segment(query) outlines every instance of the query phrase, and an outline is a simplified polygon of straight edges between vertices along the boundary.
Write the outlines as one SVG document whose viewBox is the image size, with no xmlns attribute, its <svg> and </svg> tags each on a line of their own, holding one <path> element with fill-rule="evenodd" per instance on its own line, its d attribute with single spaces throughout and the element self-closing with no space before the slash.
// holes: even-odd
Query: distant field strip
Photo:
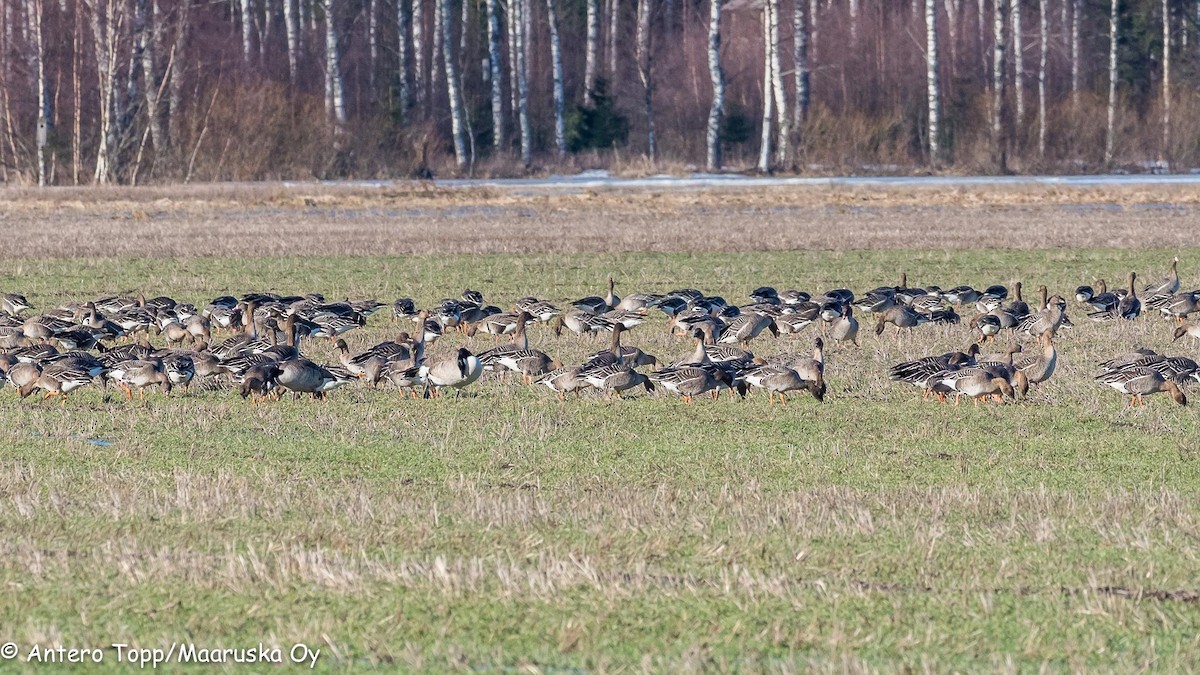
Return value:
<svg viewBox="0 0 1200 675">
<path fill-rule="evenodd" d="M 911 187 L 723 188 L 715 192 L 669 191 L 639 188 L 533 195 L 515 189 L 367 188 L 315 185 L 309 188 L 274 185 L 95 190 L 9 191 L 0 207 L 0 225 L 7 234 L 0 258 L 368 255 L 662 251 L 696 252 L 785 250 L 1031 248 L 1166 248 L 1195 245 L 1195 225 L 1200 222 L 1200 191 L 1188 186 L 1077 188 L 1054 186 L 943 189 Z"/>
</svg>

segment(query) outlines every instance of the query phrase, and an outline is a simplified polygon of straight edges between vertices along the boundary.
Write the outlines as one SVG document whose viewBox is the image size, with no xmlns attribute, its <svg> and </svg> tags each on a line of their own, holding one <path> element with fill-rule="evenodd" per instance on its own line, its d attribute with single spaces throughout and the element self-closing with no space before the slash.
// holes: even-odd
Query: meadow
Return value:
<svg viewBox="0 0 1200 675">
<path fill-rule="evenodd" d="M 873 335 L 866 317 L 860 348 L 838 345 L 827 353 L 828 398 L 770 406 L 761 392 L 688 404 L 667 395 L 557 400 L 550 391 L 490 377 L 455 397 L 417 401 L 355 384 L 319 401 L 244 402 L 233 391 L 202 391 L 130 402 L 87 387 L 60 404 L 0 395 L 0 643 L 91 646 L 120 641 L 151 647 L 186 639 L 207 646 L 307 643 L 323 649 L 317 670 L 582 672 L 1000 670 L 1189 670 L 1200 660 L 1200 588 L 1194 584 L 1200 549 L 1200 461 L 1196 410 L 1156 395 L 1140 411 L 1092 380 L 1096 362 L 1140 345 L 1197 358 L 1195 343 L 1171 342 L 1173 324 L 1154 315 L 1118 324 L 1093 324 L 1072 300 L 1073 327 L 1060 334 L 1060 372 L 1020 403 L 956 407 L 921 401 L 917 389 L 887 381 L 888 364 L 969 344 L 967 326 L 922 326 L 911 336 Z M 1200 250 L 1192 233 L 1198 210 L 1188 194 L 957 194 L 874 199 L 846 194 L 373 196 L 313 190 L 311 194 L 113 193 L 19 197 L 0 207 L 0 222 L 12 232 L 0 259 L 0 290 L 24 292 L 38 308 L 121 290 L 166 294 L 201 306 L 216 295 L 250 291 L 323 292 L 329 299 L 414 297 L 423 306 L 473 287 L 502 307 L 527 294 L 557 303 L 601 292 L 610 273 L 620 294 L 693 286 L 740 303 L 754 287 L 867 290 L 907 275 L 910 284 L 1043 284 L 1064 295 L 1103 276 L 1116 286 L 1133 270 L 1154 281 L 1178 254 L 1185 289 L 1200 286 Z M 626 341 L 670 362 L 691 350 L 658 316 L 626 335 Z M 578 361 L 604 343 L 532 329 L 530 343 L 566 362 Z M 392 323 L 384 310 L 346 338 L 356 352 L 411 326 Z M 755 353 L 809 352 L 818 330 L 751 342 Z M 447 334 L 430 351 L 491 347 L 493 338 Z M 327 344 L 312 343 L 313 358 L 334 361 Z"/>
</svg>

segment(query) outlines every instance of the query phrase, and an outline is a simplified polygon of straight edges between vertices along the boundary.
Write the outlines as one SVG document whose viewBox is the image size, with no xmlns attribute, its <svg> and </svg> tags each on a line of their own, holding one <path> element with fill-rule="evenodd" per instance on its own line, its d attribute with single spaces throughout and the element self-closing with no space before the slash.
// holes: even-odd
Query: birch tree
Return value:
<svg viewBox="0 0 1200 675">
<path fill-rule="evenodd" d="M 378 65 L 378 18 L 377 0 L 368 0 L 365 6 L 365 10 L 368 14 L 367 21 L 369 63 L 368 74 L 368 88 L 373 93 L 375 89 L 376 79 L 376 73 Z"/>
<path fill-rule="evenodd" d="M 157 1 L 153 1 L 147 22 L 139 37 L 142 42 L 141 49 L 141 65 L 144 81 L 143 94 L 147 120 L 147 131 L 156 151 L 162 152 L 164 146 L 165 130 L 163 130 L 159 105 L 161 96 L 163 82 L 158 73 L 158 59 L 161 52 L 161 32 Z M 168 61 L 174 61 L 174 53 L 168 57 Z M 138 0 L 139 3 L 145 3 L 149 0 Z"/>
<path fill-rule="evenodd" d="M 599 57 L 600 27 L 600 11 L 599 0 L 586 0 L 586 29 L 585 62 L 584 93 L 586 101 L 591 102 L 596 83 Z"/>
<path fill-rule="evenodd" d="M 1038 90 L 1038 149 L 1039 157 L 1044 159 L 1046 152 L 1046 75 L 1048 55 L 1049 32 L 1048 23 L 1048 0 L 1039 0 L 1039 26 L 1040 30 L 1039 43 Z"/>
<path fill-rule="evenodd" d="M 555 144 L 557 155 L 560 159 L 566 156 L 565 121 L 565 100 L 562 53 L 559 30 L 559 23 L 555 0 L 546 0 L 547 5 L 552 61 L 554 125 Z"/>
<path fill-rule="evenodd" d="M 414 79 L 414 87 L 413 91 L 414 105 L 420 107 L 422 116 L 429 117 L 427 90 L 426 87 L 427 79 L 425 27 L 425 9 L 426 0 L 412 0 L 411 21 Z"/>
<path fill-rule="evenodd" d="M 298 61 L 298 30 L 295 4 L 296 0 L 282 0 L 289 73 L 289 83 L 296 84 Z"/>
<path fill-rule="evenodd" d="M 488 27 L 488 60 L 491 100 L 492 126 L 492 134 L 493 146 L 496 150 L 500 150 L 506 146 L 503 91 L 502 90 L 501 33 L 499 0 L 486 0 L 486 8 Z"/>
<path fill-rule="evenodd" d="M 412 102 L 412 77 L 409 52 L 412 27 L 412 18 L 411 9 L 406 0 L 396 0 L 397 26 L 398 86 L 398 93 L 399 105 L 404 121 L 407 122 L 410 114 Z"/>
<path fill-rule="evenodd" d="M 795 102 L 793 108 L 793 126 L 799 128 L 808 116 L 810 101 L 809 31 L 808 11 L 809 7 L 807 0 L 795 0 L 793 11 L 793 32 L 794 36 L 793 45 Z"/>
<path fill-rule="evenodd" d="M 36 151 L 37 178 L 39 187 L 47 185 L 46 153 L 51 121 L 50 99 L 47 85 L 45 61 L 46 57 L 42 28 L 43 20 L 43 0 L 26 0 L 25 8 L 32 47 L 32 56 L 36 81 L 37 109 L 35 146 Z"/>
<path fill-rule="evenodd" d="M 243 47 L 243 59 L 246 64 L 251 64 L 253 57 L 253 23 L 254 5 L 253 0 L 240 0 L 241 31 Z"/>
<path fill-rule="evenodd" d="M 335 132 L 341 132 L 347 120 L 345 105 L 343 77 L 341 71 L 337 25 L 336 0 L 324 0 L 325 20 L 326 64 L 326 80 L 327 112 L 331 117 Z"/>
<path fill-rule="evenodd" d="M 938 162 L 940 152 L 939 139 L 939 123 L 940 99 L 938 75 L 939 61 L 936 23 L 937 15 L 937 0 L 925 0 L 926 48 L 928 123 L 928 142 L 929 162 L 935 166 Z"/>
<path fill-rule="evenodd" d="M 118 99 L 117 85 L 119 64 L 120 40 L 128 17 L 124 4 L 118 0 L 89 0 L 87 4 L 90 10 L 89 22 L 92 32 L 97 71 L 97 91 L 99 98 L 98 141 L 94 179 L 97 184 L 108 184 L 116 175 Z"/>
<path fill-rule="evenodd" d="M 177 144 L 180 136 L 179 128 L 180 110 L 182 105 L 185 67 L 186 61 L 184 55 L 190 30 L 190 17 L 193 0 L 180 0 L 177 6 L 177 13 L 174 44 L 171 51 L 178 57 L 169 61 L 165 76 L 169 81 L 170 87 L 168 100 L 166 146 L 171 147 Z"/>
<path fill-rule="evenodd" d="M 1163 69 L 1162 88 L 1162 157 L 1169 169 L 1171 156 L 1171 28 L 1170 19 L 1171 13 L 1169 0 L 1162 0 L 1162 65 Z"/>
<path fill-rule="evenodd" d="M 1015 124 L 1019 127 L 1024 123 L 1025 113 L 1024 78 L 1025 69 L 1024 65 L 1023 40 L 1021 17 L 1021 0 L 1010 0 L 1011 4 L 1010 14 L 1012 23 L 1012 35 L 1014 71 L 1013 75 L 1016 118 Z"/>
<path fill-rule="evenodd" d="M 721 136 L 724 107 L 724 76 L 720 60 L 721 35 L 720 31 L 721 9 L 721 0 L 710 0 L 710 9 L 707 52 L 710 78 L 712 89 L 712 97 L 706 131 L 706 168 L 710 171 L 720 170 L 722 164 L 721 149 Z"/>
<path fill-rule="evenodd" d="M 780 44 L 780 18 L 781 10 L 779 0 L 766 0 L 766 6 L 769 12 L 768 50 L 770 59 L 771 89 L 773 93 L 775 113 L 778 129 L 776 144 L 777 162 L 784 165 L 787 161 L 790 144 L 790 118 L 788 113 L 786 91 L 784 85 Z"/>
<path fill-rule="evenodd" d="M 454 56 L 450 14 L 449 0 L 438 0 L 438 30 L 441 36 L 442 56 L 450 108 L 453 140 L 456 164 L 460 172 L 468 166 L 468 154 L 462 97 L 457 61 Z"/>
<path fill-rule="evenodd" d="M 1110 0 L 1109 29 L 1109 57 L 1108 61 L 1109 79 L 1107 109 L 1107 120 L 1105 140 L 1104 159 L 1105 164 L 1111 166 L 1114 156 L 1115 129 L 1116 111 L 1116 90 L 1118 75 L 1117 43 L 1118 37 L 1118 19 L 1119 5 L 1118 0 Z"/>
<path fill-rule="evenodd" d="M 1072 109 L 1077 112 L 1079 106 L 1080 74 L 1081 18 L 1083 6 L 1083 0 L 1072 0 L 1073 6 L 1071 25 L 1071 99 Z"/>
<path fill-rule="evenodd" d="M 771 170 L 771 144 L 773 129 L 773 86 L 772 71 L 770 22 L 770 2 L 764 2 L 762 13 L 762 24 L 764 52 L 763 52 L 762 113 L 760 152 L 758 166 L 759 171 L 766 173 Z"/>
<path fill-rule="evenodd" d="M 608 55 L 609 59 L 609 64 L 608 68 L 610 76 L 610 80 L 614 79 L 617 73 L 618 59 L 618 41 L 620 33 L 620 0 L 610 0 L 609 35 L 609 51 Z"/>
<path fill-rule="evenodd" d="M 526 9 L 526 0 L 509 0 L 509 7 L 512 19 L 515 47 L 511 59 L 515 65 L 517 110 L 522 164 L 528 169 L 532 164 L 532 131 L 529 117 L 528 94 L 528 58 L 524 16 Z"/>
<path fill-rule="evenodd" d="M 653 107 L 653 92 L 651 38 L 650 30 L 651 26 L 651 0 L 638 0 L 637 13 L 636 44 L 636 53 L 638 72 L 643 88 L 643 102 L 647 125 L 647 153 L 651 161 L 655 161 L 657 154 Z"/>
<path fill-rule="evenodd" d="M 1008 0 L 995 0 L 993 23 L 993 74 L 992 127 L 993 145 L 996 162 L 1001 172 L 1007 172 L 1007 141 L 1004 121 L 1005 89 L 1007 80 L 1005 70 L 1005 25 L 1007 21 Z"/>
</svg>

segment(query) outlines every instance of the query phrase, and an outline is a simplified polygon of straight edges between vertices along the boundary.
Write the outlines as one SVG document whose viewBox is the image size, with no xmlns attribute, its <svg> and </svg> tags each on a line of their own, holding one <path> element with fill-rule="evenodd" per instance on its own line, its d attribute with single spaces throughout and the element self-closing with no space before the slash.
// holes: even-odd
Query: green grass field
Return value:
<svg viewBox="0 0 1200 675">
<path fill-rule="evenodd" d="M 864 334 L 862 349 L 835 347 L 828 356 L 829 398 L 769 406 L 764 395 L 685 404 L 668 396 L 558 401 L 545 389 L 489 379 L 456 398 L 418 401 L 353 385 L 329 398 L 249 405 L 230 391 L 126 402 L 89 387 L 59 404 L 0 395 L 0 641 L 94 647 L 120 641 L 151 647 L 187 640 L 205 646 L 307 643 L 322 650 L 318 670 L 621 672 L 634 671 L 1187 670 L 1199 663 L 1200 462 L 1197 413 L 1159 396 L 1138 413 L 1091 379 L 1094 362 L 1141 344 L 1197 357 L 1195 345 L 1171 344 L 1172 324 L 1153 316 L 1122 326 L 1093 326 L 1073 304 L 1076 327 L 1062 334 L 1060 373 L 1019 404 L 953 407 L 920 402 L 917 390 L 886 381 L 889 363 L 967 345 L 967 327 L 921 327 L 911 339 Z M 9 260 L 0 267 L 0 289 L 23 291 L 37 307 L 133 288 L 202 305 L 215 295 L 255 290 L 320 291 L 333 298 L 412 296 L 425 305 L 474 287 L 501 306 L 530 293 L 556 301 L 597 293 L 611 272 L 621 293 L 694 286 L 741 303 L 754 286 L 868 289 L 907 273 L 911 284 L 1045 284 L 1064 295 L 1099 276 L 1116 285 L 1133 269 L 1155 280 L 1178 253 L 1185 287 L 1200 250 L 1086 250 L 912 251 L 434 256 L 399 258 L 321 258 Z M 628 334 L 627 341 L 670 361 L 690 351 L 690 342 L 668 336 L 660 316 Z M 536 329 L 532 344 L 568 362 L 605 345 Z M 355 351 L 398 332 L 383 311 L 348 339 Z M 814 332 L 751 343 L 761 355 L 811 349 Z M 431 350 L 437 354 L 465 340 L 451 334 Z"/>
</svg>

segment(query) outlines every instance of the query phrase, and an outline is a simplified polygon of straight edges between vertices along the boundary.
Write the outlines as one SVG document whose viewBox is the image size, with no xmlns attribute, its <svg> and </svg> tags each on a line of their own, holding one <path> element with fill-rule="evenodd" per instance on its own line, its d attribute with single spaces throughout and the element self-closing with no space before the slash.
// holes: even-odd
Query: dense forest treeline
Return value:
<svg viewBox="0 0 1200 675">
<path fill-rule="evenodd" d="M 612 168 L 628 171 L 698 168 L 812 172 L 941 170 L 1079 172 L 1127 168 L 1184 170 L 1200 164 L 1200 0 L 349 0 L 0 0 L 0 180 L 10 184 L 68 184 L 447 175 L 515 175 L 542 169 Z"/>
</svg>

